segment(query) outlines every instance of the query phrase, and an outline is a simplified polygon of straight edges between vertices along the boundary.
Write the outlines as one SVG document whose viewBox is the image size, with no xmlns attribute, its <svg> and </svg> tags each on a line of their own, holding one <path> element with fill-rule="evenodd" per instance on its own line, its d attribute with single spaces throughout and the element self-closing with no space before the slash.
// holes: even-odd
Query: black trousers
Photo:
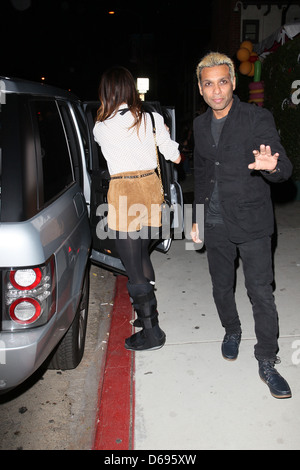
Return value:
<svg viewBox="0 0 300 470">
<path fill-rule="evenodd" d="M 229 240 L 224 224 L 206 224 L 205 229 L 205 242 L 213 288 L 213 296 L 221 322 L 227 333 L 231 334 L 242 330 L 235 300 L 236 263 L 239 254 L 242 261 L 246 287 L 252 306 L 257 343 L 254 348 L 255 356 L 258 360 L 267 359 L 275 359 L 278 348 L 278 316 L 273 294 L 273 271 L 271 241 L 269 236 L 242 243 L 234 243 Z"/>
<path fill-rule="evenodd" d="M 150 281 L 155 281 L 155 275 L 152 263 L 150 258 L 149 247 L 151 240 L 151 227 L 143 227 L 141 231 L 131 233 L 115 231 L 115 244 L 121 260 L 123 262 L 130 284 L 146 284 Z"/>
</svg>

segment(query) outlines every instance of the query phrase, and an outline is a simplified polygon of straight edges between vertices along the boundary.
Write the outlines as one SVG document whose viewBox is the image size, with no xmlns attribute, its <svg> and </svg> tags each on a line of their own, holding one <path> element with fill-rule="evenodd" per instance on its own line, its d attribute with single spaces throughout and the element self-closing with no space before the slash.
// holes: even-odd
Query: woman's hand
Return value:
<svg viewBox="0 0 300 470">
<path fill-rule="evenodd" d="M 192 229 L 190 233 L 192 240 L 195 243 L 202 243 L 202 240 L 199 239 L 199 233 L 198 224 L 196 223 L 194 223 L 192 227 Z"/>
</svg>

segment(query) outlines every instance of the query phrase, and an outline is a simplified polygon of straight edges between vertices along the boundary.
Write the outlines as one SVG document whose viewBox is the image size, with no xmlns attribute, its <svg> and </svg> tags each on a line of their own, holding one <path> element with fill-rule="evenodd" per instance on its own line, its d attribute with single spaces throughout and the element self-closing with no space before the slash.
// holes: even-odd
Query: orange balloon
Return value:
<svg viewBox="0 0 300 470">
<path fill-rule="evenodd" d="M 237 52 L 237 56 L 238 60 L 242 62 L 247 61 L 249 60 L 250 54 L 249 50 L 245 48 L 240 48 Z"/>
<path fill-rule="evenodd" d="M 240 73 L 244 75 L 248 75 L 251 71 L 252 67 L 252 65 L 249 61 L 245 61 L 240 64 L 239 69 Z"/>
<path fill-rule="evenodd" d="M 254 63 L 249 62 L 251 63 L 251 69 L 249 73 L 247 75 L 251 77 L 255 76 L 254 75 L 255 69 Z"/>
<path fill-rule="evenodd" d="M 246 40 L 241 43 L 240 48 L 244 48 L 248 49 L 250 53 L 253 51 L 253 45 L 251 41 L 247 40 Z"/>
</svg>

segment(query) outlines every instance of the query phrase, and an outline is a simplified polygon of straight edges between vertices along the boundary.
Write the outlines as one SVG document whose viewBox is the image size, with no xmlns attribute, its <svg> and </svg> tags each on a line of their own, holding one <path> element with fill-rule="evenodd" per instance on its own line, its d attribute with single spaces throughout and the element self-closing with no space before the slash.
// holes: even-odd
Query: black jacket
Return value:
<svg viewBox="0 0 300 470">
<path fill-rule="evenodd" d="M 269 183 L 283 182 L 291 176 L 292 170 L 292 165 L 281 144 L 272 114 L 268 110 L 255 105 L 242 102 L 234 95 L 234 100 L 224 125 L 217 148 L 216 147 L 211 132 L 211 124 L 212 112 L 211 108 L 194 120 L 194 139 L 195 143 L 194 158 L 195 193 L 194 218 L 196 213 L 195 204 L 204 204 L 204 213 L 206 214 L 214 186 L 216 177 L 218 182 L 220 210 L 230 238 L 233 242 L 241 242 L 272 234 L 274 230 L 274 218 Z M 272 154 L 278 151 L 279 155 L 276 173 L 270 174 L 264 171 L 252 171 L 248 169 L 248 164 L 254 162 L 253 150 L 259 150 L 261 144 L 270 145 Z"/>
</svg>

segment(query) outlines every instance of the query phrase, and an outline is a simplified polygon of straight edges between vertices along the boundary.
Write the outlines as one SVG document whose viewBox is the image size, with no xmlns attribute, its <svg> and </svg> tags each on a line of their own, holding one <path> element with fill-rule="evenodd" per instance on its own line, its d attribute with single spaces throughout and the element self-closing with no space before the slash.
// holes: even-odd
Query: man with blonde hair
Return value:
<svg viewBox="0 0 300 470">
<path fill-rule="evenodd" d="M 221 348 L 223 357 L 231 362 L 237 358 L 241 339 L 241 325 L 235 302 L 234 288 L 236 271 L 235 265 L 238 254 L 242 258 L 246 289 L 252 304 L 257 342 L 254 352 L 259 365 L 259 375 L 268 386 L 272 395 L 277 398 L 291 398 L 291 391 L 289 385 L 276 369 L 278 346 L 278 317 L 274 299 L 272 286 L 273 278 L 271 244 L 271 237 L 274 231 L 274 218 L 270 190 L 270 183 L 278 183 L 286 180 L 291 176 L 292 166 L 281 144 L 272 115 L 268 110 L 241 101 L 233 94 L 236 84 L 234 65 L 230 58 L 217 52 L 211 52 L 204 57 L 197 66 L 197 74 L 199 90 L 208 106 L 207 111 L 194 120 L 194 132 L 195 148 L 194 153 L 195 197 L 194 208 L 199 204 L 204 204 L 205 214 L 204 240 L 206 247 L 210 273 L 212 280 L 214 301 L 225 333 Z M 191 234 L 194 243 L 200 242 L 197 220 L 195 218 Z"/>
<path fill-rule="evenodd" d="M 226 65 L 228 66 L 230 78 L 232 82 L 232 84 L 235 78 L 235 70 L 233 61 L 227 56 L 224 54 L 217 52 L 214 53 L 210 53 L 203 57 L 203 58 L 198 65 L 196 70 L 197 80 L 198 78 L 198 83 L 200 82 L 201 74 L 202 69 L 206 67 L 211 67 L 221 65 Z"/>
</svg>

